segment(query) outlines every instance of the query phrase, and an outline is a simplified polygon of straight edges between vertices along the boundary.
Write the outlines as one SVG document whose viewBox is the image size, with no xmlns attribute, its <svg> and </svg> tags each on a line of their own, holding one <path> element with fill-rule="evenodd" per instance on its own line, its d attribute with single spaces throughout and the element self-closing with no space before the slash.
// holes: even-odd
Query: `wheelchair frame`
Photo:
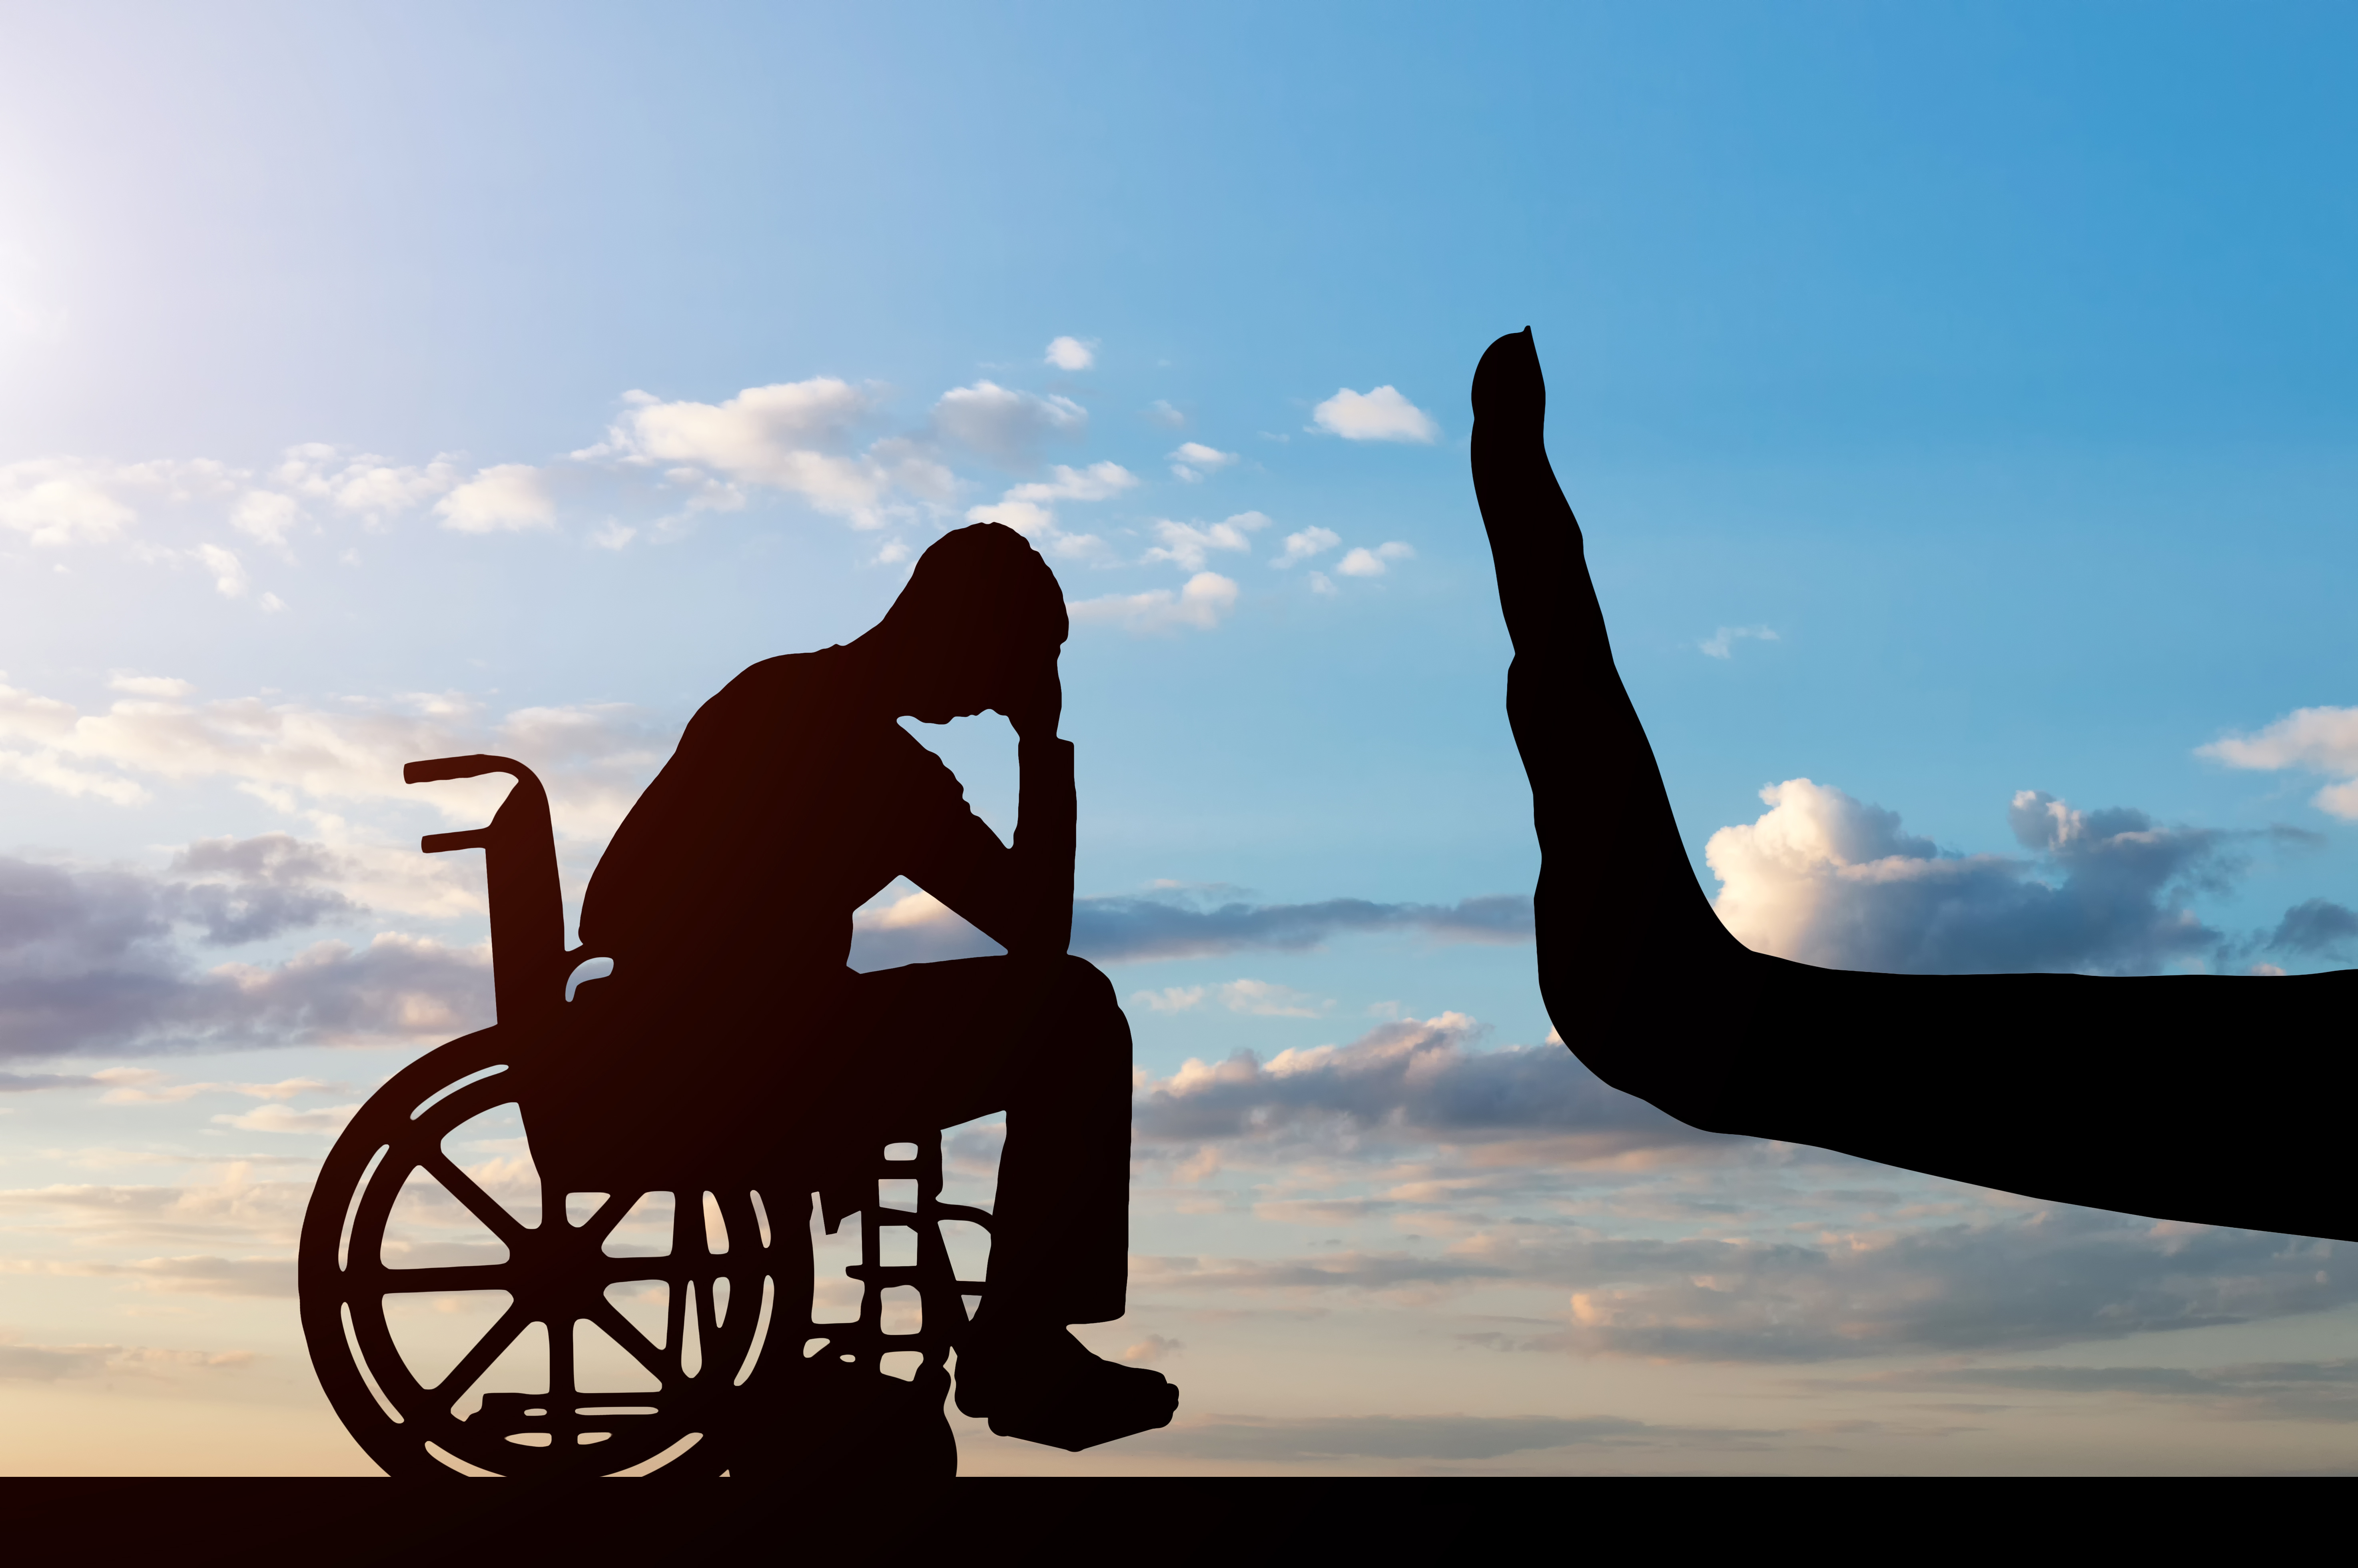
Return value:
<svg viewBox="0 0 2358 1568">
<path fill-rule="evenodd" d="M 561 898 L 546 791 L 530 769 L 512 759 L 481 754 L 408 763 L 404 780 L 416 784 L 506 773 L 516 782 L 486 828 L 426 836 L 422 851 L 486 850 L 497 1023 L 428 1052 L 373 1094 L 330 1149 L 306 1211 L 298 1250 L 298 1299 L 307 1345 L 324 1391 L 354 1439 L 392 1476 L 597 1476 L 633 1469 L 676 1476 L 831 1467 L 824 1436 L 786 1426 L 794 1406 L 826 1413 L 838 1434 L 871 1436 L 917 1473 L 954 1474 L 957 1451 L 941 1411 L 947 1362 L 984 1283 L 958 1280 L 939 1231 L 946 1218 L 990 1227 L 987 1210 L 942 1203 L 939 1130 L 913 1128 L 851 1168 L 779 1172 L 752 1187 L 676 1171 L 670 1187 L 611 1193 L 578 1226 L 567 1215 L 568 1195 L 545 1174 L 539 1222 L 525 1226 L 443 1152 L 443 1137 L 481 1112 L 530 1097 L 517 1065 L 562 1062 L 568 978 L 591 953 L 564 949 Z M 502 1263 L 413 1268 L 386 1264 L 382 1243 L 395 1202 L 414 1173 L 424 1172 L 472 1213 L 509 1251 Z M 429 1388 L 411 1372 L 386 1321 L 387 1297 L 503 1290 L 511 1303 L 450 1372 Z M 816 1193 L 828 1234 L 855 1208 L 861 1215 L 860 1311 L 849 1324 L 811 1321 L 812 1255 L 800 1238 Z M 549 1390 L 489 1393 L 470 1417 L 454 1410 L 494 1360 L 536 1322 L 548 1336 Z M 653 1393 L 576 1388 L 573 1325 L 592 1322 L 659 1382 Z M 674 1195 L 671 1249 L 664 1256 L 610 1256 L 603 1245 L 646 1190 Z M 643 1281 L 666 1284 L 666 1330 L 660 1345 L 641 1333 L 605 1295 L 609 1285 Z M 917 1332 L 884 1332 L 883 1292 L 913 1285 L 922 1303 Z M 915 1231 L 915 1263 L 884 1264 L 884 1232 L 897 1227 Z M 915 1181 L 914 1209 L 883 1207 L 877 1181 Z M 880 1371 L 882 1357 L 914 1350 L 922 1361 L 907 1380 Z M 707 1223 L 708 1196 L 720 1223 L 717 1247 Z M 914 1144 L 914 1159 L 886 1158 L 896 1144 Z"/>
</svg>

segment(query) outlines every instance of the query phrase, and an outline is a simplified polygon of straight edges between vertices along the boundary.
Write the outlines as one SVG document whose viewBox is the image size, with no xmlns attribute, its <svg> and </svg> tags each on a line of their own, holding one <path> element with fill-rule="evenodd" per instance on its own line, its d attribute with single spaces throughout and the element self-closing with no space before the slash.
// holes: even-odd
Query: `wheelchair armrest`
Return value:
<svg viewBox="0 0 2358 1568">
<path fill-rule="evenodd" d="M 491 842 L 490 829 L 481 829 L 425 835 L 420 841 L 421 853 L 433 854 L 476 848 L 489 849 Z"/>
</svg>

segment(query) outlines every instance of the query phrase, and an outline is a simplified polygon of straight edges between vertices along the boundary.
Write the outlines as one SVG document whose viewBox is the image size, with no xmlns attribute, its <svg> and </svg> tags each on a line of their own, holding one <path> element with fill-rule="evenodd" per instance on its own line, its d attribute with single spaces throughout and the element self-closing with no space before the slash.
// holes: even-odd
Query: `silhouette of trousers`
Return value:
<svg viewBox="0 0 2358 1568">
<path fill-rule="evenodd" d="M 779 977 L 719 996 L 659 969 L 590 983 L 522 1098 L 535 1162 L 568 1190 L 607 1191 L 635 1180 L 654 1188 L 694 1173 L 714 1181 L 731 1170 L 763 1186 L 781 1176 L 819 1186 L 849 1171 L 869 1181 L 885 1143 L 1003 1110 L 1009 1125 L 993 1207 L 985 1321 L 1016 1326 L 1112 1321 L 1125 1312 L 1131 1037 L 1109 981 L 1083 958 L 1005 956 L 911 965 L 891 970 Z M 851 1207 L 875 1199 L 873 1187 L 846 1190 Z"/>
<path fill-rule="evenodd" d="M 849 977 L 844 1047 L 830 1075 L 833 1099 L 849 1129 L 944 1128 L 1004 1110 L 1008 1130 L 995 1195 L 984 1320 L 1001 1325 L 1100 1323 L 1123 1315 L 1127 1271 L 1131 1037 L 1110 982 L 1084 958 L 994 957 L 918 964 Z"/>
</svg>

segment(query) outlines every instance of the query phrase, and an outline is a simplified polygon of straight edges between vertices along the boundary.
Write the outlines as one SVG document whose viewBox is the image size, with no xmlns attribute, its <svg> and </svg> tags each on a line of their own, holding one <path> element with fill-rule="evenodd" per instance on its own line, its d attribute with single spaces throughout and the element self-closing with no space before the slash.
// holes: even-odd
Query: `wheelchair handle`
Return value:
<svg viewBox="0 0 2358 1568">
<path fill-rule="evenodd" d="M 471 778 L 490 773 L 504 772 L 520 779 L 533 776 L 530 770 L 521 763 L 508 758 L 479 753 L 437 759 L 409 762 L 403 769 L 404 783 L 412 784 Z"/>
<path fill-rule="evenodd" d="M 502 772 L 516 781 L 486 827 L 424 836 L 420 849 L 428 854 L 478 848 L 485 849 L 497 1015 L 501 1022 L 520 1025 L 544 1019 L 563 1006 L 565 980 L 570 968 L 564 959 L 562 901 L 546 791 L 531 768 L 514 760 L 483 753 L 411 762 L 402 770 L 405 783 L 415 784 L 466 779 Z"/>
</svg>

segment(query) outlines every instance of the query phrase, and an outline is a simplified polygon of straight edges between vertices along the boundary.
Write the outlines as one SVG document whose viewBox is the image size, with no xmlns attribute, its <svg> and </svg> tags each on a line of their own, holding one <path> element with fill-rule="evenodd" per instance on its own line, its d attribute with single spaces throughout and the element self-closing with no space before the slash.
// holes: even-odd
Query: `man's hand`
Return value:
<svg viewBox="0 0 2358 1568">
<path fill-rule="evenodd" d="M 1052 649 L 1044 658 L 1029 660 L 1011 673 L 1011 692 L 1001 709 L 1022 740 L 1055 738 L 1061 719 L 1062 694 L 1056 651 Z"/>
</svg>

